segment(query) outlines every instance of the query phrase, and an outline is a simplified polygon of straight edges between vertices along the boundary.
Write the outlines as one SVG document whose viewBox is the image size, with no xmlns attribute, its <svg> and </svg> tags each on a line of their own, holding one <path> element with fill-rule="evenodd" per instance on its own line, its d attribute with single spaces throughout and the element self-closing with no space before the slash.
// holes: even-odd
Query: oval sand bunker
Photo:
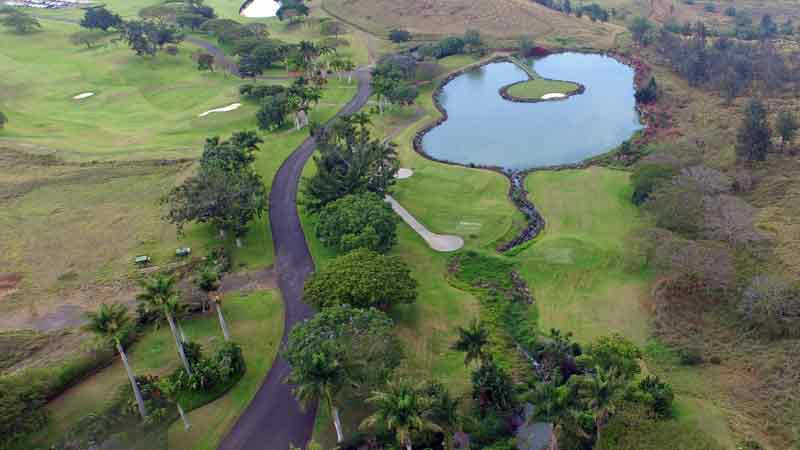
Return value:
<svg viewBox="0 0 800 450">
<path fill-rule="evenodd" d="M 561 93 L 549 93 L 544 95 L 540 98 L 543 100 L 560 99 L 568 97 L 566 96 L 568 95 Z"/>
<path fill-rule="evenodd" d="M 406 179 L 412 176 L 414 172 L 413 171 L 412 169 L 404 168 L 399 168 L 395 176 L 398 179 Z"/>
<path fill-rule="evenodd" d="M 221 112 L 227 112 L 232 111 L 238 109 L 241 105 L 241 103 L 233 103 L 233 104 L 223 107 L 210 110 L 204 112 L 198 115 L 198 117 L 203 117 L 208 115 L 212 113 Z"/>
<path fill-rule="evenodd" d="M 93 92 L 86 92 L 73 96 L 72 99 L 75 100 L 79 100 L 87 98 L 92 96 L 96 94 Z"/>
</svg>

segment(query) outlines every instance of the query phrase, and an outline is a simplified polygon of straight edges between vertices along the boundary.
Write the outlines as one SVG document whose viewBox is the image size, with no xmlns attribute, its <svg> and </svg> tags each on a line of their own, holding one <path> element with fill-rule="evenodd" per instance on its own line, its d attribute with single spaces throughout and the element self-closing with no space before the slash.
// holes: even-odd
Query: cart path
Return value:
<svg viewBox="0 0 800 450">
<path fill-rule="evenodd" d="M 290 331 L 295 324 L 311 316 L 314 312 L 302 299 L 304 281 L 313 270 L 314 264 L 306 242 L 297 209 L 297 197 L 299 181 L 303 168 L 315 149 L 315 141 L 308 137 L 285 161 L 275 176 L 270 194 L 270 208 L 269 213 L 275 252 L 277 276 L 285 307 L 284 326 L 282 342 L 285 343 Z M 309 404 L 304 412 L 293 396 L 292 387 L 283 382 L 290 372 L 287 362 L 278 354 L 256 395 L 219 446 L 219 450 L 288 450 L 290 443 L 303 449 L 311 437 L 317 406 Z M 353 114 L 365 105 L 371 94 L 369 72 L 364 69 L 356 70 L 358 90 L 355 96 L 338 112 L 336 116 Z"/>
</svg>

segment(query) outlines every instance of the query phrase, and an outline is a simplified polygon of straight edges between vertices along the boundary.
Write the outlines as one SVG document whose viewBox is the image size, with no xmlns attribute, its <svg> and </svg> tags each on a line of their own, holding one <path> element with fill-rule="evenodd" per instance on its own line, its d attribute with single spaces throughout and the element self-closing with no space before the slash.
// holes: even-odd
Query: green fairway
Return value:
<svg viewBox="0 0 800 450">
<path fill-rule="evenodd" d="M 579 88 L 578 84 L 566 81 L 549 80 L 540 78 L 536 78 L 520 83 L 515 84 L 508 89 L 508 92 L 511 96 L 524 99 L 540 99 L 544 94 L 555 93 L 567 94 L 574 91 Z"/>
<path fill-rule="evenodd" d="M 278 348 L 283 326 L 282 302 L 277 291 L 263 291 L 245 295 L 230 295 L 225 298 L 223 310 L 231 331 L 232 338 L 242 346 L 247 367 L 244 377 L 223 397 L 190 413 L 189 417 L 195 424 L 190 433 L 183 432 L 182 425 L 170 428 L 170 448 L 214 448 L 233 421 L 249 402 L 269 368 Z M 87 414 L 100 408 L 113 394 L 118 386 L 128 382 L 124 369 L 119 361 L 115 360 L 114 364 L 72 388 L 46 406 L 52 417 L 47 428 L 39 435 L 46 441 L 54 440 Z M 173 339 L 168 327 L 163 327 L 148 333 L 129 349 L 128 356 L 135 373 L 165 375 L 180 366 Z M 201 343 L 208 354 L 223 341 L 217 316 L 211 311 L 201 317 L 182 321 L 181 325 L 188 339 Z"/>
<path fill-rule="evenodd" d="M 520 263 L 522 273 L 529 282 L 537 303 L 542 329 L 556 328 L 573 332 L 579 341 L 587 342 L 612 330 L 619 331 L 641 345 L 646 340 L 648 315 L 643 302 L 647 297 L 648 274 L 626 263 L 626 247 L 630 241 L 630 234 L 645 224 L 638 211 L 629 199 L 632 191 L 627 172 L 594 167 L 586 170 L 540 171 L 527 176 L 526 184 L 530 198 L 544 216 L 546 223 L 545 231 L 533 244 L 516 256 Z"/>
<path fill-rule="evenodd" d="M 235 111 L 214 113 L 198 118 L 202 112 L 239 102 L 238 86 L 242 82 L 219 72 L 199 72 L 190 57 L 197 47 L 183 43 L 177 57 L 161 53 L 153 58 L 138 57 L 125 46 L 106 45 L 89 50 L 69 44 L 67 36 L 80 28 L 76 25 L 45 20 L 42 32 L 26 35 L 0 32 L 0 38 L 4 43 L 0 50 L 0 107 L 10 119 L 2 138 L 61 150 L 64 156 L 73 159 L 133 159 L 196 156 L 206 135 L 226 135 L 240 129 L 253 127 L 255 107 L 247 104 Z M 96 95 L 75 101 L 73 96 L 91 91 Z"/>
</svg>

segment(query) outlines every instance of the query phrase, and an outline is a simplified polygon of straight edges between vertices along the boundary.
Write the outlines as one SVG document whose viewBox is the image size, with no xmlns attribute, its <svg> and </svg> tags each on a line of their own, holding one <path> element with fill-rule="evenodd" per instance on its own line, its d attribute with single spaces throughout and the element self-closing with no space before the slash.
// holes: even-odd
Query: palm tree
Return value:
<svg viewBox="0 0 800 450">
<path fill-rule="evenodd" d="M 484 348 L 488 343 L 488 331 L 483 324 L 476 319 L 473 319 L 467 328 L 462 327 L 458 327 L 459 338 L 451 348 L 457 351 L 465 352 L 465 357 L 464 362 L 467 367 L 474 360 L 484 361 L 490 357 Z"/>
<path fill-rule="evenodd" d="M 295 385 L 294 394 L 300 403 L 305 405 L 317 399 L 323 399 L 333 418 L 337 436 L 337 442 L 341 443 L 344 439 L 339 412 L 334 401 L 337 395 L 348 382 L 347 372 L 332 344 L 320 349 L 309 358 L 302 361 L 296 361 L 292 366 L 292 372 L 288 378 L 288 382 Z"/>
<path fill-rule="evenodd" d="M 101 304 L 97 312 L 91 312 L 87 313 L 88 323 L 84 328 L 114 343 L 121 358 L 131 384 L 138 407 L 142 419 L 146 419 L 147 413 L 140 389 L 138 385 L 124 349 L 121 343 L 121 340 L 127 331 L 130 320 L 126 307 L 118 303 L 109 304 Z"/>
<path fill-rule="evenodd" d="M 585 401 L 594 418 L 596 433 L 596 442 L 600 441 L 602 431 L 609 417 L 615 412 L 618 405 L 624 398 L 627 384 L 623 378 L 618 376 L 614 370 L 606 371 L 600 367 L 596 367 L 593 375 L 588 375 L 577 377 L 579 380 L 577 384 L 579 394 Z"/>
<path fill-rule="evenodd" d="M 182 337 L 179 335 L 173 315 L 179 309 L 178 294 L 176 291 L 174 278 L 166 275 L 158 275 L 141 281 L 140 284 L 145 291 L 137 296 L 137 300 L 144 303 L 148 309 L 155 310 L 162 310 L 168 322 L 175 341 L 179 356 L 188 375 L 192 376 L 192 371 L 189 362 L 185 355 Z"/>
<path fill-rule="evenodd" d="M 430 408 L 431 414 L 431 418 L 436 424 L 440 426 L 444 434 L 444 446 L 446 450 L 453 450 L 453 439 L 455 434 L 460 428 L 462 424 L 462 418 L 459 412 L 459 399 L 452 396 L 444 386 L 439 383 L 435 383 L 430 386 L 426 393 L 430 396 L 432 403 Z"/>
<path fill-rule="evenodd" d="M 219 272 L 213 268 L 209 267 L 205 267 L 199 274 L 195 281 L 198 287 L 205 292 L 214 305 L 225 341 L 230 341 L 230 336 L 229 331 L 221 309 L 221 296 L 216 292 L 219 287 Z"/>
<path fill-rule="evenodd" d="M 405 446 L 406 450 L 412 450 L 412 435 L 417 432 L 426 431 L 440 431 L 441 428 L 429 420 L 430 406 L 430 400 L 413 387 L 410 382 L 402 381 L 398 383 L 388 382 L 386 392 L 374 391 L 371 397 L 366 400 L 375 406 L 376 411 L 362 422 L 361 427 L 382 426 L 394 432 L 399 444 Z"/>
<path fill-rule="evenodd" d="M 171 382 L 171 377 L 164 377 L 159 380 L 158 384 L 159 388 L 164 395 L 175 403 L 180 416 L 183 422 L 185 431 L 187 431 L 191 428 L 191 424 L 180 403 L 179 394 L 176 385 Z"/>
</svg>

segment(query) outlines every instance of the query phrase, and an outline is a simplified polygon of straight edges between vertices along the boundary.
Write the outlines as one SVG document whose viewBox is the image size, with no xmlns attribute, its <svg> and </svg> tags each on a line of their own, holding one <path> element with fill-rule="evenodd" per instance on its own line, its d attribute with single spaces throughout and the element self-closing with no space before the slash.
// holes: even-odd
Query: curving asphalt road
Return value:
<svg viewBox="0 0 800 450">
<path fill-rule="evenodd" d="M 297 197 L 299 181 L 303 168 L 315 149 L 315 141 L 308 137 L 285 161 L 275 176 L 270 194 L 270 221 L 276 256 L 276 267 L 278 274 L 278 285 L 281 291 L 285 307 L 285 320 L 282 340 L 285 344 L 289 332 L 296 323 L 311 316 L 314 312 L 302 299 L 304 281 L 315 267 L 307 245 L 297 211 Z M 292 387 L 283 382 L 289 374 L 289 366 L 283 358 L 278 356 L 254 398 L 219 446 L 219 450 L 288 450 L 290 443 L 303 449 L 310 439 L 317 408 L 315 403 L 303 411 L 292 395 Z M 371 94 L 369 72 L 363 68 L 356 71 L 358 86 L 357 94 L 338 112 L 336 116 L 353 114 L 365 105 Z"/>
</svg>

